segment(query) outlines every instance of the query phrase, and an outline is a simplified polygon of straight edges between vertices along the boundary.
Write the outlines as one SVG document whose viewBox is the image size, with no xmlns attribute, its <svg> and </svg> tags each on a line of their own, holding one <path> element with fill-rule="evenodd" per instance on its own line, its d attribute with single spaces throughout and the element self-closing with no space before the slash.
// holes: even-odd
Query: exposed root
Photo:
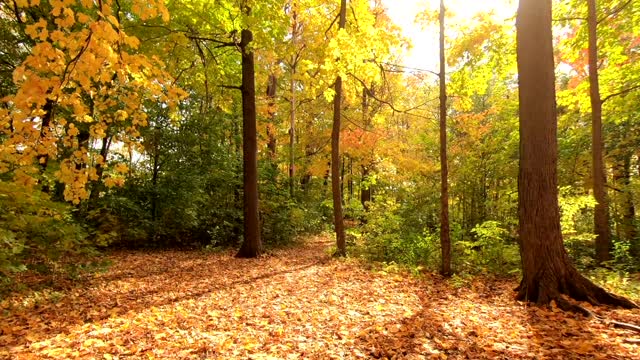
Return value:
<svg viewBox="0 0 640 360">
<path fill-rule="evenodd" d="M 574 304 L 567 300 L 562 297 L 555 298 L 555 300 L 559 308 L 563 310 L 581 314 L 588 318 L 592 318 L 614 327 L 638 332 L 640 333 L 640 326 L 632 324 L 620 322 L 613 320 L 608 319 L 598 315 L 586 308 L 578 304 Z"/>
</svg>

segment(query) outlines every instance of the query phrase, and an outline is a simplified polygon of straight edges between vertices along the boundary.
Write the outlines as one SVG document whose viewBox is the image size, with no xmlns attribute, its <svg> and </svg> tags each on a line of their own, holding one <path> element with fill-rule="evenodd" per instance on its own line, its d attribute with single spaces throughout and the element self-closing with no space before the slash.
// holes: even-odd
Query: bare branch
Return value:
<svg viewBox="0 0 640 360">
<path fill-rule="evenodd" d="M 640 84 L 634 86 L 632 86 L 615 93 L 613 93 L 605 97 L 600 101 L 603 103 L 604 103 L 611 98 L 627 94 L 628 93 L 637 89 L 640 89 Z"/>
<path fill-rule="evenodd" d="M 627 0 L 627 1 L 621 4 L 606 14 L 601 18 L 597 20 L 597 24 L 599 24 L 605 20 L 616 15 L 626 8 L 633 0 Z"/>
</svg>

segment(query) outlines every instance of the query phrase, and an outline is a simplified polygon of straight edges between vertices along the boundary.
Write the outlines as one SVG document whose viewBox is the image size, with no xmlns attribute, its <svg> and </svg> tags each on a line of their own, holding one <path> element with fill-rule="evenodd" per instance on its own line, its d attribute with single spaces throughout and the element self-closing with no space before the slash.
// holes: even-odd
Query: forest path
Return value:
<svg viewBox="0 0 640 360">
<path fill-rule="evenodd" d="M 113 264 L 107 273 L 94 275 L 65 290 L 33 292 L 14 296 L 0 303 L 0 358 L 21 359 L 57 358 L 116 359 L 344 359 L 396 358 L 401 359 L 625 359 L 640 358 L 640 347 L 622 342 L 630 334 L 608 328 L 603 324 L 574 315 L 527 306 L 513 300 L 513 281 L 446 281 L 433 274 L 418 280 L 404 274 L 376 271 L 353 259 L 332 259 L 327 250 L 333 243 L 327 236 L 309 237 L 302 246 L 277 251 L 259 259 L 235 259 L 232 252 L 217 253 L 164 251 L 160 252 L 118 252 L 110 256 Z M 624 321 L 640 323 L 640 314 L 627 311 L 603 311 L 599 308 L 601 314 Z"/>
</svg>

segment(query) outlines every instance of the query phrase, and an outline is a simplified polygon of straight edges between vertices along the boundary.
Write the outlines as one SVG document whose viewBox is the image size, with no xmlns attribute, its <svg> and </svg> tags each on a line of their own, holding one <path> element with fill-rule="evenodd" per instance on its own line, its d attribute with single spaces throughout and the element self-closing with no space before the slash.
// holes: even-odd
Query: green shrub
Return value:
<svg viewBox="0 0 640 360">
<path fill-rule="evenodd" d="M 16 273 L 30 268 L 45 272 L 50 271 L 57 267 L 59 260 L 64 257 L 92 253 L 94 245 L 107 245 L 103 243 L 97 244 L 89 242 L 82 227 L 75 222 L 72 216 L 72 208 L 67 204 L 52 201 L 45 193 L 13 183 L 0 181 L 0 277 L 11 278 Z"/>
<path fill-rule="evenodd" d="M 460 241 L 455 244 L 461 251 L 464 256 L 462 260 L 464 265 L 463 270 L 471 272 L 484 271 L 500 274 L 508 274 L 516 272 L 520 265 L 520 257 L 518 245 L 508 241 L 508 232 L 498 221 L 486 221 L 476 226 L 472 230 L 476 241 Z"/>
</svg>

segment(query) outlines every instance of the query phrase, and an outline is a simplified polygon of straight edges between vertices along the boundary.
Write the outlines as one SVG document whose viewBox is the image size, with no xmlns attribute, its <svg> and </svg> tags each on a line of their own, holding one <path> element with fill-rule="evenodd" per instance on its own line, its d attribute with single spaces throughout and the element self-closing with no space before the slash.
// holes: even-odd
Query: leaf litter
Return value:
<svg viewBox="0 0 640 360">
<path fill-rule="evenodd" d="M 418 278 L 401 273 L 386 273 L 354 259 L 331 259 L 326 250 L 332 243 L 329 237 L 311 237 L 301 246 L 277 251 L 258 259 L 235 259 L 232 252 L 217 253 L 168 251 L 156 252 L 116 252 L 109 257 L 113 263 L 110 270 L 34 300 L 35 293 L 16 293 L 0 303 L 0 358 L 15 359 L 436 359 L 640 359 L 640 345 L 624 342 L 636 334 L 553 308 L 541 308 L 513 300 L 515 281 L 477 278 L 460 286 L 431 273 Z M 640 313 L 636 311 L 597 308 L 599 314 L 619 321 L 640 323 Z"/>
</svg>

